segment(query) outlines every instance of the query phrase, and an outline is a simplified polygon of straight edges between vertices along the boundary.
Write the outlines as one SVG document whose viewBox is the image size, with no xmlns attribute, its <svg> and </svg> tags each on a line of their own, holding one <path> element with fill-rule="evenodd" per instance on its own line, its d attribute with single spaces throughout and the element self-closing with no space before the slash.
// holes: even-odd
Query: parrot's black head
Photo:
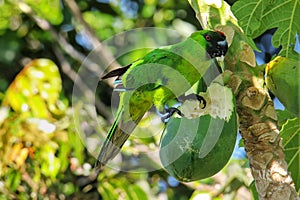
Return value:
<svg viewBox="0 0 300 200">
<path fill-rule="evenodd" d="M 228 43 L 227 43 L 225 34 L 219 31 L 205 31 L 203 34 L 203 36 L 206 42 L 206 50 L 209 55 L 211 58 L 225 56 L 226 53 L 228 49 Z"/>
</svg>

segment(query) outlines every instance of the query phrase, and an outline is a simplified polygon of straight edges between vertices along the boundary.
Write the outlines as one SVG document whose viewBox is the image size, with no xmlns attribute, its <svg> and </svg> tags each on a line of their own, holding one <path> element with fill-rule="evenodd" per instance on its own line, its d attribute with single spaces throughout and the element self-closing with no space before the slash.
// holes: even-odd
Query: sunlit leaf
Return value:
<svg viewBox="0 0 300 200">
<path fill-rule="evenodd" d="M 9 108 L 7 107 L 0 107 L 0 127 L 2 124 L 8 116 L 9 112 Z"/>
<path fill-rule="evenodd" d="M 132 193 L 134 197 L 134 199 L 138 199 L 136 200 L 142 199 L 146 199 L 144 200 L 148 199 L 148 197 L 146 193 L 139 185 L 135 184 L 133 185 L 131 185 L 130 190 Z"/>
<path fill-rule="evenodd" d="M 50 117 L 51 113 L 58 114 L 63 111 L 56 109 L 61 89 L 61 80 L 59 72 L 57 67 L 51 60 L 45 59 L 36 59 L 31 62 L 27 65 L 24 68 L 17 76 L 11 84 L 6 92 L 3 102 L 3 105 L 8 105 L 13 108 L 13 110 L 19 113 L 24 112 L 29 112 L 32 116 L 44 118 Z"/>
<path fill-rule="evenodd" d="M 295 118 L 287 121 L 282 127 L 280 134 L 283 139 L 285 158 L 288 164 L 288 169 L 291 173 L 291 175 L 295 184 L 296 189 L 297 191 L 300 187 L 300 168 L 299 170 L 300 162 L 300 120 L 299 118 Z"/>
<path fill-rule="evenodd" d="M 60 162 L 58 158 L 55 155 L 54 149 L 47 145 L 43 150 L 44 151 L 43 156 L 44 154 L 44 162 L 42 162 L 41 169 L 41 171 L 44 175 L 49 177 L 53 179 L 51 180 L 54 180 L 58 173 L 60 168 Z"/>
<path fill-rule="evenodd" d="M 69 138 L 68 142 L 72 144 L 73 144 L 74 150 L 73 155 L 74 153 L 74 155 L 78 160 L 80 164 L 83 164 L 84 158 L 84 153 L 83 155 L 84 147 L 82 143 L 81 138 L 74 132 L 70 129 L 68 132 L 68 140 Z"/>
<path fill-rule="evenodd" d="M 220 0 L 202 1 L 196 0 L 189 0 L 189 2 L 195 11 L 196 12 L 196 16 L 200 22 L 202 27 L 208 29 L 206 28 L 211 29 L 215 27 L 219 24 L 220 25 L 225 25 L 228 23 L 236 23 L 236 20 L 230 10 L 230 6 L 224 1 Z"/>
<path fill-rule="evenodd" d="M 112 16 L 108 14 L 102 13 L 97 10 L 92 10 L 94 11 L 87 11 L 83 13 L 83 16 L 86 21 L 96 32 L 99 37 L 103 39 L 107 39 L 107 38 L 112 36 L 113 32 L 114 32 L 111 25 L 115 23 L 116 20 L 117 19 Z M 101 20 L 101 23 L 99 23 L 99 20 Z"/>
<path fill-rule="evenodd" d="M 113 196 L 113 191 L 109 191 L 111 190 L 105 188 L 103 184 L 102 186 L 97 188 L 100 188 L 98 190 L 100 194 L 101 194 L 103 199 L 105 200 L 110 198 L 110 196 Z"/>
<path fill-rule="evenodd" d="M 8 173 L 11 175 L 9 176 L 7 176 L 7 180 L 6 183 L 8 186 L 12 191 L 16 191 L 19 185 L 20 185 L 21 179 L 21 172 L 19 171 L 13 171 L 13 173 Z M 12 170 L 10 171 L 12 172 Z"/>
<path fill-rule="evenodd" d="M 5 29 L 9 28 L 11 20 L 14 20 L 14 16 L 15 18 L 18 14 L 19 16 L 20 11 L 17 9 L 11 4 L 1 2 L 0 7 L 0 31 L 4 30 Z"/>
<path fill-rule="evenodd" d="M 15 160 L 16 163 L 18 167 L 22 167 L 20 166 L 24 165 L 26 159 L 27 159 L 29 152 L 28 148 L 22 148 L 20 151 L 18 156 Z"/>
<path fill-rule="evenodd" d="M 62 3 L 58 0 L 50 0 L 52 1 L 46 0 L 25 0 L 23 1 L 29 4 L 27 5 L 30 5 L 38 15 L 52 23 L 52 24 L 57 25 L 61 23 L 63 19 L 61 4 Z"/>
<path fill-rule="evenodd" d="M 299 106 L 300 98 L 300 84 L 299 80 L 300 68 L 300 64 L 299 60 L 279 56 L 272 60 L 266 67 L 266 85 L 271 91 L 284 105 L 286 109 L 298 116 L 300 116 L 300 110 Z"/>
<path fill-rule="evenodd" d="M 128 186 L 128 183 L 124 181 L 119 181 L 117 182 L 116 180 L 117 188 L 118 188 L 122 189 L 122 193 L 125 197 L 126 194 L 126 198 L 124 199 L 130 199 L 135 200 L 135 197 L 134 199 L 131 189 L 130 191 L 131 186 Z"/>
<path fill-rule="evenodd" d="M 27 155 L 25 159 L 23 159 L 18 157 L 22 154 L 21 153 L 23 146 L 21 143 L 16 143 L 18 144 L 13 145 L 11 151 L 9 155 L 10 156 L 10 160 L 14 162 L 16 162 L 18 159 L 18 164 L 22 164 L 20 165 L 24 164 L 24 162 L 27 157 Z"/>
<path fill-rule="evenodd" d="M 64 194 L 69 195 L 75 192 L 75 187 L 73 183 L 69 182 L 63 185 L 63 192 Z"/>
<path fill-rule="evenodd" d="M 106 198 L 102 198 L 105 200 L 109 200 L 114 198 L 112 197 L 114 197 L 118 194 L 115 191 L 115 189 L 113 185 L 110 182 L 104 181 L 103 180 L 101 186 L 99 190 L 102 192 L 104 192 L 104 196 L 102 196 Z"/>
<path fill-rule="evenodd" d="M 45 117 L 49 116 L 48 113 L 49 112 L 47 108 L 46 102 L 40 97 L 42 96 L 32 96 L 31 98 L 27 99 L 27 105 L 30 109 L 34 117 L 35 116 L 41 117 Z"/>
<path fill-rule="evenodd" d="M 242 28 L 248 37 L 255 38 L 263 34 L 266 30 L 274 28 L 278 28 L 274 35 L 273 39 L 273 43 L 276 48 L 282 45 L 282 49 L 280 55 L 288 57 L 297 57 L 297 53 L 293 50 L 296 43 L 296 33 L 300 31 L 300 25 L 299 21 L 300 17 L 300 1 L 296 0 L 275 0 L 271 1 L 259 0 L 239 0 L 232 6 L 232 10 L 234 14 L 238 19 L 239 24 Z"/>
<path fill-rule="evenodd" d="M 58 155 L 58 159 L 60 160 L 61 170 L 65 170 L 68 167 L 69 163 L 69 158 L 68 160 L 69 153 L 72 148 L 71 145 L 70 145 L 66 142 L 62 142 L 60 145 L 60 149 Z"/>
</svg>

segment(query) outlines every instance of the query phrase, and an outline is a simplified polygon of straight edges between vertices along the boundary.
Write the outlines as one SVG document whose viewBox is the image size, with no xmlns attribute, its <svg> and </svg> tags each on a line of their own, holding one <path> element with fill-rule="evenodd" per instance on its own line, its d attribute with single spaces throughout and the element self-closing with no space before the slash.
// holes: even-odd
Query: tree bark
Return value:
<svg viewBox="0 0 300 200">
<path fill-rule="evenodd" d="M 262 73 L 255 75 L 245 70 L 242 75 L 240 74 L 233 75 L 229 84 L 235 93 L 236 97 L 237 111 L 239 116 L 240 130 L 243 139 L 245 148 L 249 161 L 252 174 L 255 181 L 256 188 L 259 195 L 259 199 L 264 200 L 293 200 L 297 199 L 297 194 L 295 190 L 293 181 L 288 171 L 288 166 L 285 159 L 282 142 L 277 125 L 277 118 L 273 103 L 268 94 L 268 90 L 264 86 L 263 74 Z"/>
</svg>

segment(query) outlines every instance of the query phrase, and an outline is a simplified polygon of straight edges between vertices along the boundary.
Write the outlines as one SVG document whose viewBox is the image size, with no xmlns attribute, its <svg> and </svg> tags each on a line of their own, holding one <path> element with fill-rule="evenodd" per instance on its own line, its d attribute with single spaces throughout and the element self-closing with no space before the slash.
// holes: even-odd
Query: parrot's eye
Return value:
<svg viewBox="0 0 300 200">
<path fill-rule="evenodd" d="M 211 40 L 211 37 L 208 35 L 206 35 L 205 38 L 208 42 L 209 41 Z"/>
</svg>

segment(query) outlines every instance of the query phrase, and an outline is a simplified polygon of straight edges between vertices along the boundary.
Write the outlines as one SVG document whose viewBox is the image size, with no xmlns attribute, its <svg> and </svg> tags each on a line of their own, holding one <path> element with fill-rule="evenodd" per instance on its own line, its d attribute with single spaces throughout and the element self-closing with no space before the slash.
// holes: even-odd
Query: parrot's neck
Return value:
<svg viewBox="0 0 300 200">
<path fill-rule="evenodd" d="M 203 75 L 206 71 L 207 69 L 202 66 L 207 62 L 210 62 L 211 60 L 205 49 L 205 45 L 189 36 L 187 39 L 177 44 L 176 44 L 166 47 L 163 48 L 181 57 L 187 61 Z"/>
</svg>

